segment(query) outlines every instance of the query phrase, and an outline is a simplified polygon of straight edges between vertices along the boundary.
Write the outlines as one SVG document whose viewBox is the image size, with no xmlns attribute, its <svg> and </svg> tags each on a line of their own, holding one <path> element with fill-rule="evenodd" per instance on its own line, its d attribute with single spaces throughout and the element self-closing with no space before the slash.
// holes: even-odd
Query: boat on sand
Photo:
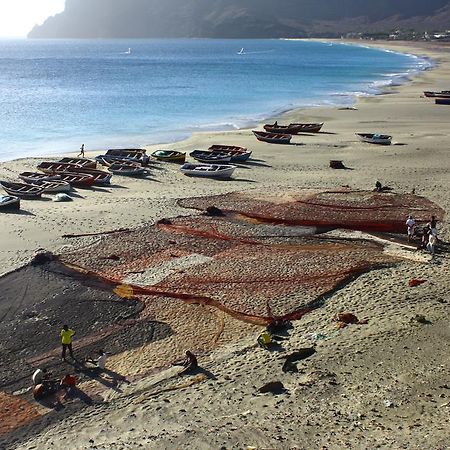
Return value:
<svg viewBox="0 0 450 450">
<path fill-rule="evenodd" d="M 108 165 L 108 171 L 114 174 L 125 176 L 139 176 L 145 174 L 145 168 L 140 165 L 124 164 L 116 162 Z"/>
<path fill-rule="evenodd" d="M 43 192 L 46 193 L 54 193 L 69 192 L 71 189 L 71 184 L 66 181 L 59 180 L 47 181 L 42 181 L 36 180 L 30 183 L 31 184 L 43 188 Z"/>
<path fill-rule="evenodd" d="M 188 176 L 200 177 L 213 178 L 230 178 L 237 166 L 226 164 L 222 165 L 218 164 L 205 164 L 185 163 L 180 167 L 180 171 L 184 174 Z"/>
<path fill-rule="evenodd" d="M 261 141 L 271 143 L 282 144 L 286 144 L 290 143 L 292 136 L 291 134 L 275 133 L 266 132 L 253 130 L 253 133 L 258 140 Z"/>
<path fill-rule="evenodd" d="M 161 161 L 174 162 L 184 162 L 186 157 L 186 153 L 184 152 L 175 151 L 171 150 L 156 150 L 150 155 L 154 158 Z"/>
<path fill-rule="evenodd" d="M 25 183 L 15 182 L 0 181 L 0 184 L 3 188 L 9 195 L 26 199 L 35 199 L 40 198 L 44 190 L 42 187 Z"/>
<path fill-rule="evenodd" d="M 207 163 L 227 163 L 231 161 L 231 155 L 227 153 L 223 153 L 208 151 L 199 150 L 195 150 L 190 153 L 191 157 L 200 162 Z"/>
<path fill-rule="evenodd" d="M 59 180 L 61 177 L 57 174 L 47 174 L 35 172 L 23 172 L 18 175 L 20 179 L 27 183 L 31 183 L 32 184 L 37 181 L 50 181 Z"/>
<path fill-rule="evenodd" d="M 86 158 L 77 158 L 65 157 L 61 159 L 60 158 L 59 162 L 62 163 L 72 164 L 81 166 L 87 168 L 95 169 L 97 167 L 97 163 L 95 160 L 91 160 Z"/>
<path fill-rule="evenodd" d="M 209 151 L 216 153 L 228 153 L 231 157 L 231 162 L 242 162 L 247 161 L 250 157 L 252 152 L 247 149 L 248 148 L 243 147 L 227 145 L 213 145 L 208 148 Z"/>
<path fill-rule="evenodd" d="M 0 195 L 0 211 L 20 210 L 20 198 L 13 196 L 9 195 L 5 196 L 6 195 Z"/>
<path fill-rule="evenodd" d="M 392 140 L 392 136 L 388 135 L 373 133 L 356 133 L 356 134 L 361 140 L 361 141 L 374 144 L 385 145 L 390 145 Z"/>
<path fill-rule="evenodd" d="M 318 133 L 321 129 L 324 123 L 291 123 L 287 125 L 278 125 L 276 121 L 274 124 L 268 124 L 264 125 L 264 129 L 268 132 L 275 133 L 295 134 L 302 133 Z"/>
</svg>

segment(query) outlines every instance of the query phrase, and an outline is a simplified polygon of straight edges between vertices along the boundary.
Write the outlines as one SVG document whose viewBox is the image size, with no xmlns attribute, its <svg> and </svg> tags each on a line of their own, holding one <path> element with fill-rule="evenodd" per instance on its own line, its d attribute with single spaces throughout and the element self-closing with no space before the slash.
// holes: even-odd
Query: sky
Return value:
<svg viewBox="0 0 450 450">
<path fill-rule="evenodd" d="M 47 18 L 64 10 L 65 0 L 0 0 L 0 37 L 25 37 L 35 24 L 41 24 Z"/>
</svg>

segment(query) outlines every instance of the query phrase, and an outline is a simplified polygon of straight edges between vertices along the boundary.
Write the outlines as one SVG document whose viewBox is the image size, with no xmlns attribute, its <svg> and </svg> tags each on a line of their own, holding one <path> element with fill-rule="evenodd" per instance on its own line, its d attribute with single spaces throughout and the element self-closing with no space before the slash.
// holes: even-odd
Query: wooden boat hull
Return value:
<svg viewBox="0 0 450 450">
<path fill-rule="evenodd" d="M 90 175 L 94 177 L 94 183 L 92 184 L 99 185 L 109 185 L 111 181 L 112 177 L 112 174 L 108 172 L 100 170 L 83 168 L 81 169 L 75 168 L 74 170 L 73 168 L 73 173 L 83 174 Z"/>
<path fill-rule="evenodd" d="M 144 174 L 145 172 L 145 168 L 141 166 L 137 166 L 125 165 L 114 163 L 116 164 L 112 164 L 108 167 L 108 171 L 109 171 L 114 174 L 118 175 L 127 176 L 140 176 Z"/>
<path fill-rule="evenodd" d="M 179 152 L 175 151 L 171 151 L 157 150 L 151 154 L 152 157 L 156 159 L 161 161 L 174 162 L 185 162 L 186 157 L 186 153 Z"/>
<path fill-rule="evenodd" d="M 448 98 L 436 98 L 435 100 L 435 104 L 442 105 L 450 105 L 450 97 Z"/>
<path fill-rule="evenodd" d="M 264 129 L 268 132 L 275 133 L 289 134 L 308 133 L 317 133 L 322 129 L 323 123 L 292 123 L 285 126 L 281 126 L 269 124 L 264 125 Z"/>
<path fill-rule="evenodd" d="M 0 195 L 0 211 L 9 211 L 20 210 L 20 198 L 13 196 L 10 195 L 6 196 Z"/>
<path fill-rule="evenodd" d="M 97 165 L 96 161 L 85 158 L 75 158 L 65 157 L 59 160 L 60 163 L 65 163 L 69 164 L 78 165 L 85 168 L 92 169 L 96 169 Z"/>
<path fill-rule="evenodd" d="M 231 157 L 231 162 L 243 162 L 247 161 L 250 157 L 252 152 L 243 147 L 234 146 L 220 145 L 212 145 L 208 150 L 214 153 L 228 153 Z"/>
<path fill-rule="evenodd" d="M 42 172 L 48 174 L 52 174 L 70 171 L 70 170 L 75 168 L 80 169 L 82 169 L 82 166 L 77 165 L 73 164 L 57 162 L 42 162 L 36 167 Z"/>
<path fill-rule="evenodd" d="M 63 181 L 64 181 L 68 182 L 71 186 L 80 187 L 88 187 L 93 185 L 95 181 L 93 176 L 86 174 L 66 172 L 64 172 L 60 174 L 62 182 Z"/>
<path fill-rule="evenodd" d="M 387 135 L 379 135 L 368 133 L 356 133 L 356 134 L 360 139 L 362 141 L 368 143 L 382 145 L 391 145 L 391 143 L 392 137 Z"/>
<path fill-rule="evenodd" d="M 424 91 L 425 98 L 426 97 L 431 97 L 450 98 L 450 91 L 442 91 L 438 92 L 434 91 Z"/>
<path fill-rule="evenodd" d="M 42 188 L 44 193 L 59 193 L 68 192 L 71 190 L 71 186 L 68 182 L 59 180 L 54 180 L 56 181 L 35 181 L 30 184 L 32 184 Z"/>
<path fill-rule="evenodd" d="M 195 150 L 189 154 L 191 157 L 200 162 L 210 164 L 216 164 L 227 163 L 231 161 L 231 155 L 224 153 L 211 152 Z"/>
<path fill-rule="evenodd" d="M 231 165 L 209 164 L 193 164 L 187 163 L 180 167 L 180 171 L 185 175 L 194 177 L 213 178 L 218 178 L 223 179 L 230 178 L 237 166 Z"/>
<path fill-rule="evenodd" d="M 26 199 L 39 199 L 44 191 L 41 187 L 29 184 L 23 183 L 16 183 L 1 181 L 0 184 L 7 193 L 12 196 L 21 198 Z"/>
<path fill-rule="evenodd" d="M 133 149 L 110 149 L 106 152 L 105 156 L 119 157 L 129 161 L 141 163 L 143 165 L 147 165 L 149 161 L 148 155 L 146 155 L 145 150 Z"/>
<path fill-rule="evenodd" d="M 292 136 L 293 135 L 287 134 L 271 133 L 267 132 L 253 131 L 253 133 L 258 140 L 264 142 L 278 144 L 286 144 L 290 143 Z"/>
<path fill-rule="evenodd" d="M 32 184 L 38 181 L 52 181 L 59 180 L 60 176 L 56 174 L 52 174 L 52 175 L 34 172 L 23 172 L 17 176 L 26 183 L 28 183 Z"/>
</svg>

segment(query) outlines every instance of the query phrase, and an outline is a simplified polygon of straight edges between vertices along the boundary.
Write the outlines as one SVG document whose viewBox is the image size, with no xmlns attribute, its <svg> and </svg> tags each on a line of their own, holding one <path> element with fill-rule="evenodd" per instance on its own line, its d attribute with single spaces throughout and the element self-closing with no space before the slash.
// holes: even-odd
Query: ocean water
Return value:
<svg viewBox="0 0 450 450">
<path fill-rule="evenodd" d="M 185 138 L 195 131 L 228 129 L 248 127 L 277 113 L 297 107 L 334 104 L 347 105 L 352 103 L 356 95 L 376 94 L 383 86 L 401 83 L 416 72 L 430 67 L 431 62 L 414 56 L 350 45 L 290 40 L 209 40 L 197 39 L 153 40 L 0 40 L 0 161 L 24 156 L 77 151 L 83 142 L 87 150 L 168 142 Z"/>
</svg>

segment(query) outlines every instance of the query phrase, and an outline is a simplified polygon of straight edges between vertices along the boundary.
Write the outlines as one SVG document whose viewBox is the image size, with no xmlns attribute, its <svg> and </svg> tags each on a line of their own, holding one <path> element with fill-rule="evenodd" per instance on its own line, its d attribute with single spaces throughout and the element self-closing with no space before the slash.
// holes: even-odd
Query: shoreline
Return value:
<svg viewBox="0 0 450 450">
<path fill-rule="evenodd" d="M 270 112 L 264 113 L 259 112 L 251 116 L 237 120 L 247 123 L 242 128 L 224 119 L 223 124 L 213 125 L 208 124 L 192 127 L 186 127 L 173 133 L 180 135 L 179 139 L 174 137 L 169 140 L 161 140 L 161 142 L 137 144 L 138 141 L 145 142 L 145 134 L 141 133 L 127 137 L 116 135 L 111 142 L 111 136 L 104 136 L 103 140 L 110 142 L 98 148 L 89 149 L 89 154 L 102 152 L 105 148 L 124 147 L 138 147 L 145 148 L 149 147 L 174 145 L 188 140 L 198 133 L 237 132 L 254 128 L 262 122 L 269 122 L 277 118 L 282 119 L 286 115 L 300 111 L 313 110 L 317 108 L 335 108 L 355 106 L 360 98 L 380 95 L 384 95 L 385 91 L 391 87 L 401 86 L 410 82 L 412 78 L 433 69 L 433 59 L 426 55 L 418 55 L 410 52 L 394 51 L 399 55 L 420 58 L 432 65 L 422 68 L 413 66 L 405 72 L 393 75 L 386 86 L 382 80 L 375 80 L 369 83 L 366 91 L 351 91 L 331 94 L 337 99 L 331 104 L 322 103 L 287 107 L 281 107 Z M 386 46 L 366 45 L 357 41 L 333 39 L 280 39 L 286 40 L 341 44 L 390 51 Z M 26 158 L 51 158 L 60 155 L 73 155 L 77 151 L 63 150 L 56 151 L 49 153 L 44 153 L 26 155 L 22 158 L 11 157 L 0 159 L 0 163 Z M 397 84 L 394 79 L 398 78 L 402 80 Z M 127 142 L 134 142 L 128 145 Z M 95 141 L 100 140 L 95 137 Z"/>
<path fill-rule="evenodd" d="M 196 314 L 207 323 L 221 323 L 220 347 L 199 356 L 199 364 L 214 375 L 213 379 L 190 378 L 181 381 L 170 368 L 124 387 L 124 393 L 110 392 L 103 402 L 43 430 L 29 431 L 24 442 L 15 444 L 14 448 L 66 448 L 69 442 L 78 448 L 109 447 L 124 449 L 143 447 L 163 449 L 184 448 L 301 448 L 307 443 L 308 448 L 394 448 L 429 449 L 444 448 L 450 437 L 447 425 L 449 394 L 445 388 L 448 340 L 450 269 L 448 254 L 441 254 L 433 264 L 426 257 L 402 261 L 364 274 L 330 295 L 325 304 L 297 321 L 284 344 L 287 352 L 313 346 L 318 354 L 298 364 L 299 373 L 282 373 L 279 354 L 265 351 L 254 344 L 258 331 L 210 308 L 182 304 L 177 318 L 171 317 L 164 302 L 155 318 L 171 323 L 175 337 L 151 345 L 132 355 L 132 351 L 110 357 L 109 366 L 121 374 L 150 368 L 160 354 L 180 355 L 185 348 L 194 348 L 205 336 L 190 329 L 186 319 Z M 24 215 L 0 215 L 3 232 L 1 259 L 2 271 L 26 263 L 38 247 L 64 254 L 96 242 L 98 238 L 81 238 L 77 243 L 61 238 L 62 234 L 101 231 L 153 223 L 159 220 L 193 213 L 178 206 L 178 199 L 261 189 L 268 192 L 296 187 L 333 189 L 346 184 L 354 189 L 372 189 L 377 179 L 404 194 L 413 190 L 450 212 L 450 156 L 441 143 L 447 139 L 450 108 L 440 107 L 421 97 L 423 89 L 445 88 L 450 72 L 450 55 L 443 53 L 440 64 L 403 85 L 390 87 L 387 94 L 359 98 L 355 109 L 343 110 L 336 108 L 298 109 L 287 112 L 281 120 L 326 122 L 322 133 L 294 137 L 294 146 L 273 145 L 257 142 L 248 130 L 196 133 L 187 140 L 167 145 L 184 151 L 219 143 L 245 146 L 253 150 L 253 163 L 239 168 L 233 180 L 227 182 L 186 178 L 178 172 L 178 166 L 154 163 L 149 178 L 139 179 L 114 178 L 113 187 L 78 191 L 79 198 L 67 204 L 44 201 L 23 201 Z M 373 130 L 393 134 L 395 146 L 375 146 L 358 142 L 353 133 Z M 337 329 L 332 317 L 346 310 L 369 320 L 367 324 Z M 31 169 L 37 158 L 26 158 L 0 164 L 0 175 Z M 257 390 L 263 383 L 281 380 L 287 391 L 281 395 L 261 394 Z M 445 242 L 450 241 L 450 225 L 447 215 L 439 225 L 439 237 Z M 330 159 L 342 159 L 352 170 L 331 170 L 328 164 Z M 426 279 L 425 285 L 408 289 L 410 279 Z M 431 323 L 424 325 L 413 318 L 421 314 Z"/>
</svg>

